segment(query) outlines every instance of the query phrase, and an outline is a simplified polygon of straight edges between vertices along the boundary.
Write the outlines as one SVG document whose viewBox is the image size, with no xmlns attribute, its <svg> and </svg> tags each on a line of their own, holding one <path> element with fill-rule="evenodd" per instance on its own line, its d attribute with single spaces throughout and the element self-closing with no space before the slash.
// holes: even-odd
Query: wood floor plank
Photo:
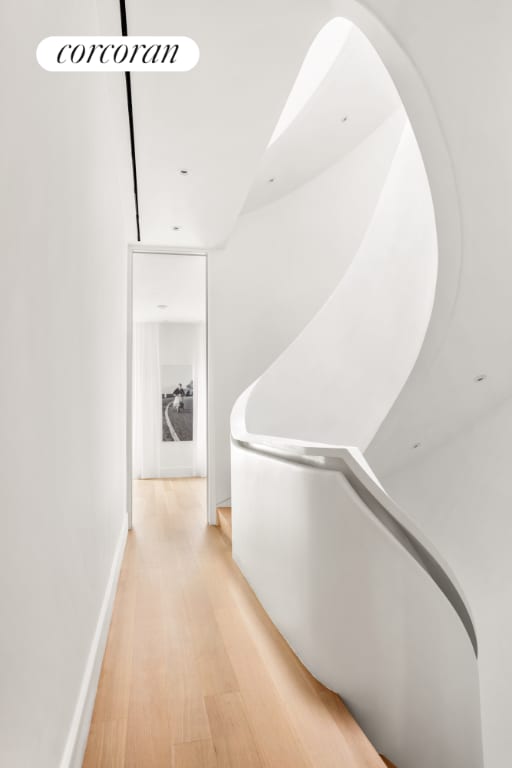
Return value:
<svg viewBox="0 0 512 768">
<path fill-rule="evenodd" d="M 127 719 L 113 721 L 93 723 L 91 727 L 83 763 L 84 768 L 122 768 L 125 764 L 125 750 L 127 727 Z"/>
<path fill-rule="evenodd" d="M 238 690 L 239 685 L 225 647 L 204 583 L 198 577 L 194 580 L 190 579 L 184 590 L 184 596 L 189 625 L 191 629 L 191 640 L 195 658 L 202 684 L 204 696 L 230 692 Z"/>
<path fill-rule="evenodd" d="M 249 634 L 259 655 L 265 660 L 266 675 L 270 675 L 280 695 L 281 709 L 295 725 L 298 740 L 312 765 L 328 768 L 355 768 L 361 766 L 376 768 L 383 768 L 381 759 L 366 739 L 355 722 L 351 721 L 363 737 L 365 747 L 360 754 L 352 748 L 343 731 L 339 729 L 328 704 L 335 695 L 323 686 L 307 671 L 271 622 L 230 557 L 226 553 L 221 537 L 217 537 L 214 546 L 223 551 L 223 557 L 212 558 L 210 568 L 216 569 L 216 575 L 208 580 L 210 585 L 220 583 L 229 583 L 229 600 L 237 606 L 236 614 L 243 619 L 249 629 Z M 219 593 L 210 597 L 218 605 L 222 604 L 225 598 Z M 325 700 L 321 697 L 322 692 L 328 696 Z"/>
<path fill-rule="evenodd" d="M 235 692 L 206 697 L 206 705 L 214 747 L 217 757 L 218 768 L 262 768 L 263 764 L 261 760 L 246 714 L 241 695 Z"/>
<path fill-rule="evenodd" d="M 131 701 L 127 726 L 125 761 L 126 768 L 172 768 L 173 752 L 171 724 L 165 700 Z"/>
<path fill-rule="evenodd" d="M 218 614 L 219 625 L 239 683 L 243 702 L 263 764 L 268 768 L 313 768 L 302 746 L 299 735 L 295 730 L 282 705 L 281 699 L 268 672 L 251 639 L 248 628 L 242 623 L 236 613 L 226 608 Z M 249 656 L 251 663 L 246 663 Z"/>
<path fill-rule="evenodd" d="M 129 696 L 131 680 L 136 593 L 135 571 L 133 567 L 133 550 L 129 540 L 126 549 L 124 563 L 120 575 L 110 628 L 94 708 L 93 723 L 126 719 L 128 714 Z"/>
<path fill-rule="evenodd" d="M 218 768 L 213 742 L 209 739 L 174 745 L 174 761 L 173 768 Z"/>
<path fill-rule="evenodd" d="M 232 539 L 232 515 L 230 507 L 217 507 L 217 515 L 218 523 L 220 530 L 226 537 L 231 543 Z"/>
<path fill-rule="evenodd" d="M 233 610 L 233 595 L 231 590 L 215 590 L 215 585 L 222 582 L 224 577 L 217 558 L 204 558 L 202 565 L 205 583 L 208 590 L 218 625 L 239 684 L 244 704 L 263 763 L 269 768 L 309 768 L 313 765 L 302 747 L 299 735 L 281 702 L 281 697 L 268 670 L 264 659 L 259 653 L 252 636 L 252 626 L 239 611 Z M 235 567 L 232 561 L 228 568 Z"/>
<path fill-rule="evenodd" d="M 385 768 L 382 761 L 339 699 L 310 675 L 275 628 L 232 559 L 229 541 L 217 528 L 206 526 L 204 480 L 189 479 L 138 481 L 134 489 L 134 529 L 129 536 L 121 573 L 84 762 L 85 768 L 287 768 Z"/>
<path fill-rule="evenodd" d="M 199 672 L 195 659 L 181 586 L 170 585 L 164 594 L 163 607 L 167 636 L 165 647 L 169 680 L 170 700 L 169 704 L 174 743 L 178 743 L 208 740 L 210 735 L 204 700 L 203 689 Z"/>
</svg>

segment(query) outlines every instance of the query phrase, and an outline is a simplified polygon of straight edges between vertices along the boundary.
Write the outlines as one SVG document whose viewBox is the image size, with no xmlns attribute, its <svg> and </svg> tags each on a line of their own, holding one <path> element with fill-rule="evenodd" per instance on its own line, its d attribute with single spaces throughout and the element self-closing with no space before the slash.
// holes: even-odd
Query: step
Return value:
<svg viewBox="0 0 512 768">
<path fill-rule="evenodd" d="M 222 532 L 231 543 L 232 539 L 231 511 L 231 507 L 217 507 L 217 514 L 218 524 Z"/>
</svg>

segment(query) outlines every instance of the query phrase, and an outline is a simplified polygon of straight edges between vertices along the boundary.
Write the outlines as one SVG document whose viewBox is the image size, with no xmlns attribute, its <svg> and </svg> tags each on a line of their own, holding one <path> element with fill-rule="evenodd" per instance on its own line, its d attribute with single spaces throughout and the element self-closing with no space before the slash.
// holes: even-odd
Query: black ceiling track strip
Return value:
<svg viewBox="0 0 512 768">
<path fill-rule="evenodd" d="M 134 189 L 136 220 L 137 238 L 137 242 L 141 242 L 140 231 L 140 221 L 138 191 L 137 170 L 136 161 L 134 127 L 131 82 L 131 74 L 128 70 L 125 75 L 129 124 L 133 181 Z M 128 32 L 126 6 L 125 0 L 120 0 L 121 30 L 123 36 L 127 36 Z"/>
</svg>

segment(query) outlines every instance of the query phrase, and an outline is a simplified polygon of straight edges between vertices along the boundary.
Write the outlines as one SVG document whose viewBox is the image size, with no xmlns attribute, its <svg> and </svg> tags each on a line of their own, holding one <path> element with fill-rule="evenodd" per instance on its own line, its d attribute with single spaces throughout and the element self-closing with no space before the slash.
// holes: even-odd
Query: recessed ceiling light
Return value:
<svg viewBox="0 0 512 768">
<path fill-rule="evenodd" d="M 487 375 L 483 374 L 480 374 L 474 378 L 474 382 L 477 383 L 483 382 L 483 381 L 487 379 Z"/>
<path fill-rule="evenodd" d="M 348 115 L 346 115 L 342 117 L 341 121 L 342 123 L 346 123 L 348 120 Z"/>
<path fill-rule="evenodd" d="M 412 447 L 413 449 L 417 449 L 417 448 L 421 447 L 421 442 L 418 442 L 414 443 Z"/>
<path fill-rule="evenodd" d="M 189 170 L 184 168 L 182 169 L 180 169 L 179 172 L 181 175 L 185 175 L 184 176 L 189 174 Z"/>
<path fill-rule="evenodd" d="M 158 307 L 156 308 L 162 309 L 162 310 L 167 308 L 169 306 L 165 304 L 160 304 L 156 306 Z"/>
</svg>

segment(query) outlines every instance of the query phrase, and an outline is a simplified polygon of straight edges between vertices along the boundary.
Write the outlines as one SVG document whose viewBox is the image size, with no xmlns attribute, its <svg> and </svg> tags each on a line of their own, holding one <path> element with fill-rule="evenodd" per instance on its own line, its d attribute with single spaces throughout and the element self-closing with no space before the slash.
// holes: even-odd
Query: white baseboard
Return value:
<svg viewBox="0 0 512 768">
<path fill-rule="evenodd" d="M 162 467 L 160 471 L 160 478 L 171 478 L 190 477 L 194 476 L 194 471 L 192 467 Z"/>
<path fill-rule="evenodd" d="M 94 635 L 88 657 L 66 744 L 60 764 L 60 768 L 81 768 L 85 751 L 101 668 L 112 614 L 114 600 L 127 537 L 127 520 L 123 517 L 123 522 L 116 547 L 109 576 Z"/>
</svg>

